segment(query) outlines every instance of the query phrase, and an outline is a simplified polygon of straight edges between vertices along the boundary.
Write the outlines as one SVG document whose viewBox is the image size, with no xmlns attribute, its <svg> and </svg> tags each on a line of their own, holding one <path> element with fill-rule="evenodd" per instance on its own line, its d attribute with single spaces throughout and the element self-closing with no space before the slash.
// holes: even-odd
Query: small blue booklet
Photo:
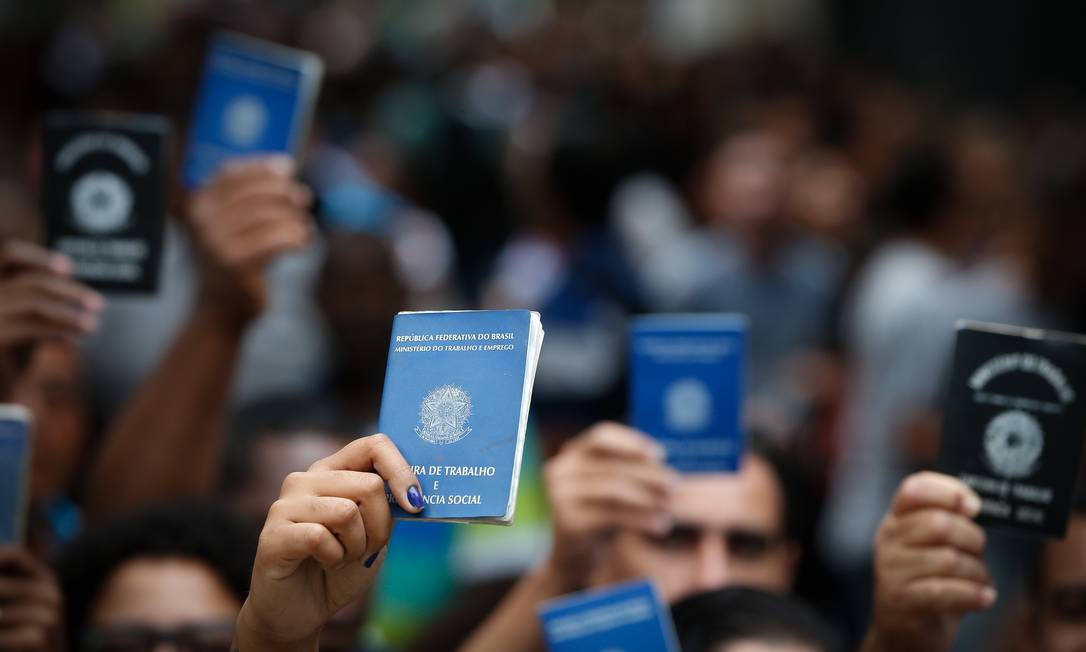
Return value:
<svg viewBox="0 0 1086 652">
<path fill-rule="evenodd" d="M 0 405 L 0 545 L 15 544 L 22 543 L 25 531 L 32 444 L 31 437 L 31 419 L 29 411 L 19 405 Z"/>
<path fill-rule="evenodd" d="M 425 520 L 512 524 L 533 382 L 544 335 L 538 313 L 522 310 L 487 311 L 405 312 L 398 314 L 393 323 L 380 417 L 380 430 L 394 441 L 418 476 L 427 505 L 417 517 L 396 508 L 395 517 Z"/>
<path fill-rule="evenodd" d="M 630 335 L 630 413 L 632 426 L 658 439 L 666 447 L 669 465 L 686 473 L 732 471 L 737 469 L 744 451 L 745 440 L 742 417 L 747 320 L 745 316 L 732 314 L 643 315 L 632 320 Z"/>
<path fill-rule="evenodd" d="M 208 52 L 191 127 L 183 172 L 184 183 L 190 189 L 199 187 L 230 158 L 270 153 L 296 153 L 310 121 L 323 72 L 323 63 L 315 54 L 235 34 L 220 33 L 214 37 Z"/>
<path fill-rule="evenodd" d="M 669 610 L 653 584 L 648 581 L 638 581 L 579 593 L 544 603 L 540 609 L 540 618 L 548 650 L 552 652 L 601 652 L 624 651 L 653 652 L 680 652 Z"/>
</svg>

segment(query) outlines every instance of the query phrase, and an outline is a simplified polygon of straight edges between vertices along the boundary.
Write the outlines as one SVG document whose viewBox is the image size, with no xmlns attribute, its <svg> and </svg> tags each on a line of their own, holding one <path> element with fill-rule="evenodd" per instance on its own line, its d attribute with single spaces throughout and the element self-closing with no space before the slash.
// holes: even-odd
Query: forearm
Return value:
<svg viewBox="0 0 1086 652">
<path fill-rule="evenodd" d="M 569 593 L 577 588 L 575 581 L 548 559 L 545 563 L 530 571 L 517 583 L 509 594 L 461 647 L 459 652 L 488 652 L 492 650 L 501 650 L 511 652 L 527 652 L 543 649 L 543 639 L 536 613 L 540 602 Z"/>
<path fill-rule="evenodd" d="M 245 329 L 242 322 L 225 318 L 213 306 L 201 301 L 157 368 L 132 398 L 109 430 L 91 473 L 86 502 L 87 513 L 91 518 L 179 496 L 209 494 L 216 488 L 221 451 L 220 434 L 223 426 L 242 337 Z"/>
</svg>

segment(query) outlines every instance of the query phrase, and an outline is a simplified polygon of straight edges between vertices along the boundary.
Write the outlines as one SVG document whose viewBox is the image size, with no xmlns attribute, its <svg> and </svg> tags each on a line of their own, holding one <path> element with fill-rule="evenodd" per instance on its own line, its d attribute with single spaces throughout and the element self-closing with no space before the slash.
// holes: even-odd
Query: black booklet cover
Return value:
<svg viewBox="0 0 1086 652">
<path fill-rule="evenodd" d="M 956 347 L 944 418 L 939 469 L 962 480 L 980 494 L 984 505 L 978 521 L 984 525 L 1010 528 L 1023 533 L 1055 537 L 1065 535 L 1081 458 L 1086 415 L 1086 336 L 989 324 L 959 322 Z"/>
<path fill-rule="evenodd" d="M 170 123 L 162 116 L 63 112 L 49 114 L 45 120 L 42 197 L 48 247 L 73 259 L 76 277 L 94 287 L 107 292 L 153 293 L 157 288 L 165 224 L 167 181 L 166 149 Z"/>
</svg>

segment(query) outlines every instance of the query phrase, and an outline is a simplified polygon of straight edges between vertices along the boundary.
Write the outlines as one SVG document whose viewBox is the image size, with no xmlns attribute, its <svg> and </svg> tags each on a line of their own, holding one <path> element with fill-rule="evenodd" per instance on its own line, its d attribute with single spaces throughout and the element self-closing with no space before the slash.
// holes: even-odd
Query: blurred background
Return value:
<svg viewBox="0 0 1086 652">
<path fill-rule="evenodd" d="M 378 647 L 427 649 L 424 630 L 449 632 L 477 617 L 449 612 L 450 606 L 484 613 L 509 577 L 528 567 L 548 543 L 538 464 L 567 438 L 598 419 L 625 416 L 625 317 L 650 311 L 736 311 L 752 319 L 748 426 L 795 453 L 809 476 L 806 572 L 799 591 L 846 627 L 855 626 L 850 609 L 831 600 L 829 581 L 865 583 L 871 536 L 897 482 L 910 470 L 931 465 L 937 452 L 940 390 L 958 317 L 1086 332 L 1086 111 L 1086 59 L 1079 55 L 1081 2 L 990 0 L 867 2 L 860 0 L 400 0 L 376 1 L 104 0 L 84 2 L 0 0 L 0 235 L 38 237 L 39 124 L 47 109 L 108 109 L 165 114 L 175 125 L 174 163 L 179 164 L 208 36 L 224 28 L 316 52 L 327 69 L 301 167 L 324 238 L 273 269 L 285 288 L 250 336 L 234 390 L 241 420 L 263 396 L 318 392 L 325 386 L 368 388 L 382 376 L 388 313 L 400 308 L 523 307 L 539 310 L 547 332 L 532 409 L 533 425 L 516 529 L 399 527 L 365 636 Z M 97 423 L 106 423 L 161 353 L 192 292 L 157 297 L 161 332 L 118 350 L 116 332 L 141 312 L 138 299 L 112 300 L 100 335 L 85 346 L 85 391 Z M 358 433 L 374 425 L 373 396 L 352 402 Z M 167 250 L 166 275 L 193 271 Z"/>
</svg>

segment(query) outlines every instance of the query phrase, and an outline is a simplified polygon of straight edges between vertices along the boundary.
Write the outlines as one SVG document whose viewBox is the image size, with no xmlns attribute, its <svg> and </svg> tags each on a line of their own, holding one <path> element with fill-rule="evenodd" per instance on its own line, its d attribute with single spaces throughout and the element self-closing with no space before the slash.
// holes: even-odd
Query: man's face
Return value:
<svg viewBox="0 0 1086 652">
<path fill-rule="evenodd" d="M 1071 519 L 1067 537 L 1063 540 L 1050 543 L 1045 549 L 1042 561 L 1041 596 L 1038 619 L 1040 648 L 1043 652 L 1081 652 L 1086 649 L 1086 517 L 1076 516 Z"/>
<path fill-rule="evenodd" d="M 107 650 L 148 650 L 152 652 L 173 652 L 177 650 L 198 650 L 229 649 L 236 619 L 241 607 L 237 598 L 207 564 L 195 559 L 170 557 L 160 558 L 147 557 L 129 560 L 115 570 L 92 607 L 89 622 L 92 636 L 98 638 Z"/>
<path fill-rule="evenodd" d="M 761 457 L 750 455 L 736 474 L 703 474 L 683 476 L 670 502 L 669 511 L 673 519 L 673 529 L 660 538 L 632 531 L 622 531 L 615 534 L 608 557 L 607 582 L 644 577 L 654 578 L 670 603 L 693 594 L 738 585 L 780 591 L 791 590 L 797 556 L 796 548 L 785 539 L 783 528 L 783 494 L 773 470 Z"/>
</svg>

